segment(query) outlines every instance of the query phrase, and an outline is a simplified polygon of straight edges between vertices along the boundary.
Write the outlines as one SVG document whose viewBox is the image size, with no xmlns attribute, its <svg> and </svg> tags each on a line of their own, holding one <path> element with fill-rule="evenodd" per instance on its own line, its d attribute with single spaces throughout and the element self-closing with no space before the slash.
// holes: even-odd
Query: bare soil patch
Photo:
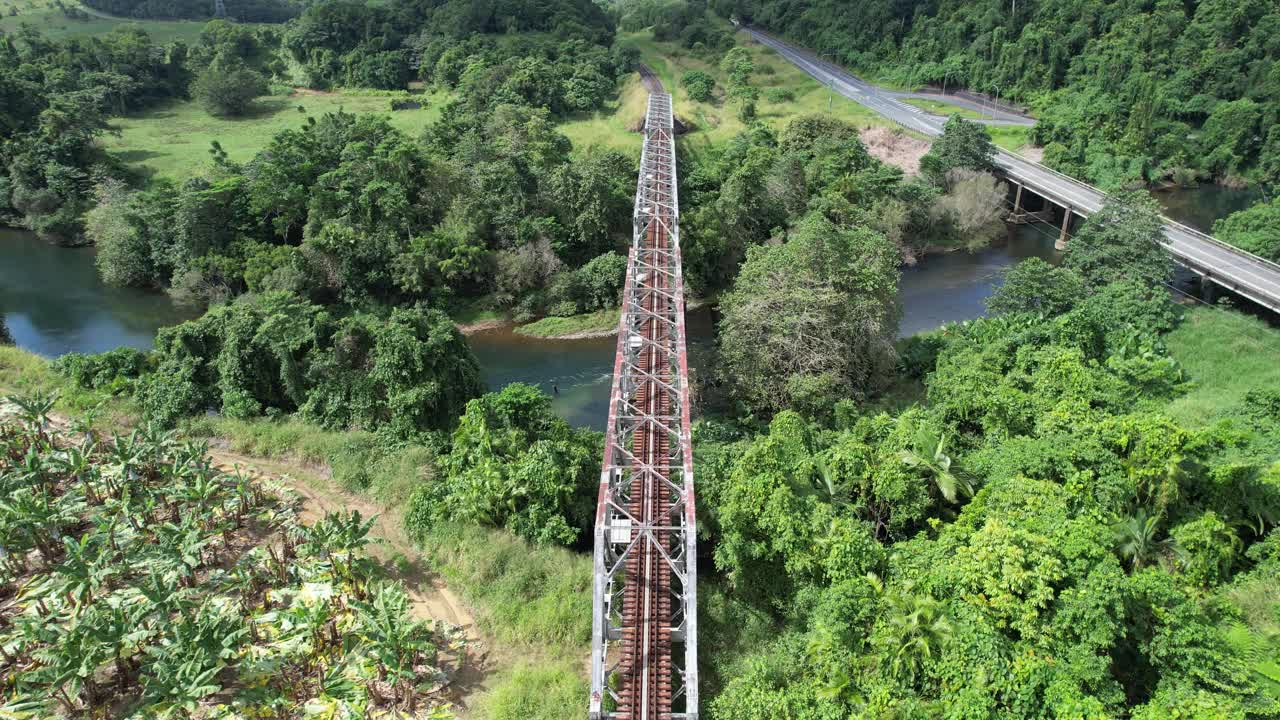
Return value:
<svg viewBox="0 0 1280 720">
<path fill-rule="evenodd" d="M 860 131 L 860 136 L 870 155 L 892 166 L 900 168 L 909 176 L 919 175 L 920 160 L 928 151 L 931 146 L 928 142 L 911 136 L 900 130 L 881 127 L 871 127 Z"/>
</svg>

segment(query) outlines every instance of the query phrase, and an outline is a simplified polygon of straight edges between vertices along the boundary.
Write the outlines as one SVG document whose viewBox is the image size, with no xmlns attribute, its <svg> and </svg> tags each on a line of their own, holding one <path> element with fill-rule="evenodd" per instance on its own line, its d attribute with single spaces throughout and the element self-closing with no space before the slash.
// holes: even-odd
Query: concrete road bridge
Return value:
<svg viewBox="0 0 1280 720">
<path fill-rule="evenodd" d="M 589 718 L 593 720 L 694 720 L 698 717 L 695 502 L 690 431 L 690 416 L 674 129 L 671 97 L 652 76 L 633 218 L 633 235 L 624 290 L 595 525 L 593 615 Z"/>
<path fill-rule="evenodd" d="M 1209 281 L 1228 289 L 1274 312 L 1280 313 L 1280 265 L 1224 243 L 1204 233 L 1165 217 L 1165 244 L 1175 261 Z M 757 41 L 769 47 L 816 79 L 844 96 L 877 112 L 907 129 L 931 137 L 940 136 L 944 121 L 902 101 L 896 94 L 866 82 L 807 51 L 753 28 L 743 28 Z M 994 160 L 1000 171 L 1016 188 L 1012 217 L 1022 220 L 1024 193 L 1032 193 L 1057 207 L 1058 248 L 1066 247 L 1074 222 L 1099 211 L 1105 199 L 1105 192 L 1015 154 L 1000 150 Z M 1043 217 L 1045 211 L 1043 207 L 1038 214 Z"/>
</svg>

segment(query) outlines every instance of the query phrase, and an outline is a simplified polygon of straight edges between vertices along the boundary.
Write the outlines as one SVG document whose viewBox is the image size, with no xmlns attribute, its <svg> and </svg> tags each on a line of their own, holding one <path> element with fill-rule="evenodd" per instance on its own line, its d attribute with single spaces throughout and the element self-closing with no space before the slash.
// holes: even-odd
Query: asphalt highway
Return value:
<svg viewBox="0 0 1280 720">
<path fill-rule="evenodd" d="M 1280 265 L 1225 244 L 1206 234 L 1166 218 L 1165 232 L 1169 251 L 1177 261 L 1193 271 L 1280 314 Z M 899 100 L 902 95 L 877 87 L 818 57 L 808 51 L 751 28 L 744 29 L 757 40 L 838 93 L 875 111 L 909 130 L 931 137 L 940 135 L 945 121 Z M 1065 175 L 1001 149 L 994 161 L 1007 176 L 1061 206 L 1069 207 L 1074 213 L 1086 217 L 1101 208 L 1106 193 Z"/>
</svg>

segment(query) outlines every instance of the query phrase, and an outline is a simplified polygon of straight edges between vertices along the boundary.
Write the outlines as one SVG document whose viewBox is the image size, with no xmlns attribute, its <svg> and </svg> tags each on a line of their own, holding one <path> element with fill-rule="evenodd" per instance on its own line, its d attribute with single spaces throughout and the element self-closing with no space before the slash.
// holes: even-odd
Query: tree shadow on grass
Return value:
<svg viewBox="0 0 1280 720">
<path fill-rule="evenodd" d="M 164 153 L 149 150 L 136 149 L 132 150 L 124 150 L 114 152 L 115 157 L 126 163 L 132 164 L 137 163 L 141 163 L 149 159 L 163 156 Z"/>
<path fill-rule="evenodd" d="M 256 120 L 273 116 L 278 113 L 292 109 L 299 104 L 289 98 L 260 98 L 252 103 L 245 112 L 235 116 L 226 116 L 222 119 L 233 121 Z"/>
</svg>

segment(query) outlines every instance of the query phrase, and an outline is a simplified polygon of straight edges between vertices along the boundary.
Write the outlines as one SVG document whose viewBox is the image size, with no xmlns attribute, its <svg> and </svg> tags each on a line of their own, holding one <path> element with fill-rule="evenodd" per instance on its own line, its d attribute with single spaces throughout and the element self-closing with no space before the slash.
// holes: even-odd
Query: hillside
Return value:
<svg viewBox="0 0 1280 720">
<path fill-rule="evenodd" d="M 712 0 L 715 11 L 779 32 L 819 52 L 832 52 L 840 62 L 893 84 L 963 87 L 1032 106 L 1041 120 L 1033 138 L 1045 146 L 1045 161 L 1056 168 L 1108 187 L 1169 178 L 1184 182 L 1200 177 L 1235 183 L 1280 181 L 1280 133 L 1275 124 L 1280 114 L 1280 48 L 1273 40 L 1280 25 L 1280 7 L 1262 0 L 1200 0 L 1184 3 L 1137 4 L 1115 0 L 1073 3 L 1005 2 L 1001 0 L 947 0 L 925 4 L 880 0 L 851 4 L 827 0 Z"/>
</svg>

